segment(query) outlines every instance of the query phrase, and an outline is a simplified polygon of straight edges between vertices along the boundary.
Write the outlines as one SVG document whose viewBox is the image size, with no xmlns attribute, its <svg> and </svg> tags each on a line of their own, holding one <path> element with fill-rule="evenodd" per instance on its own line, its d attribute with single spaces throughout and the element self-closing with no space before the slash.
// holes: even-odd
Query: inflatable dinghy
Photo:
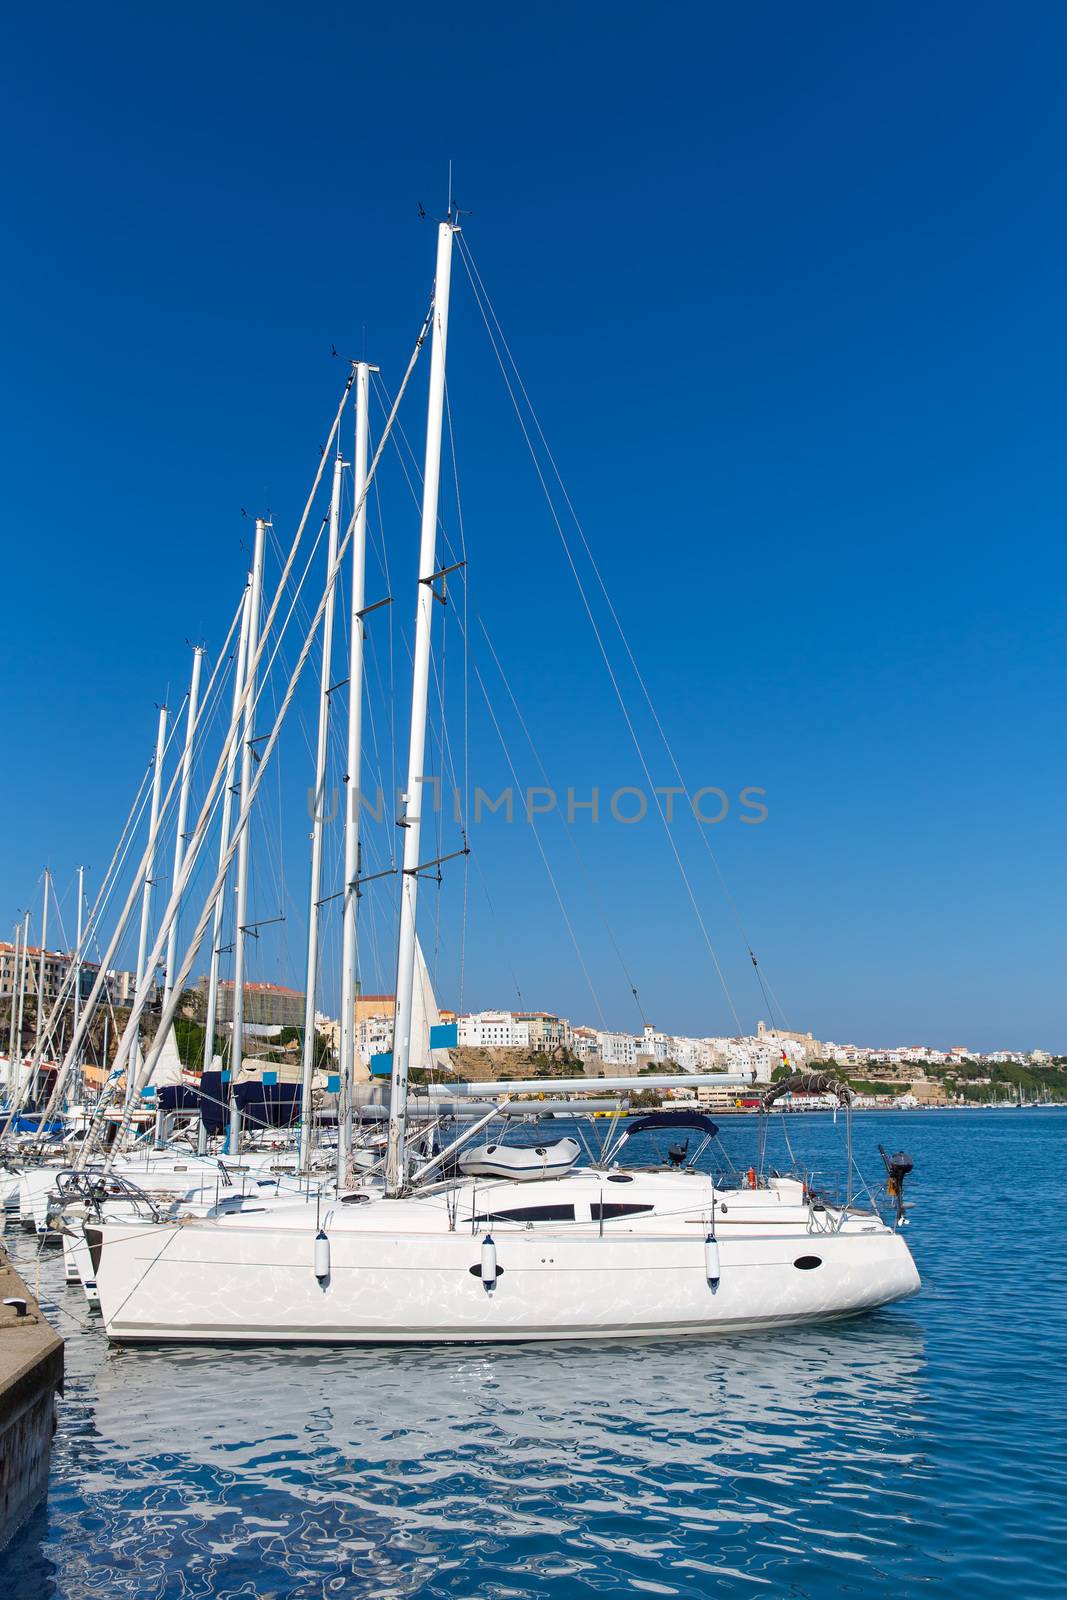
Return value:
<svg viewBox="0 0 1067 1600">
<path fill-rule="evenodd" d="M 581 1146 L 573 1138 L 565 1138 L 554 1143 L 535 1146 L 511 1146 L 496 1144 L 477 1146 L 459 1157 L 459 1170 L 467 1176 L 488 1177 L 526 1181 L 563 1175 L 575 1165 L 581 1153 Z"/>
</svg>

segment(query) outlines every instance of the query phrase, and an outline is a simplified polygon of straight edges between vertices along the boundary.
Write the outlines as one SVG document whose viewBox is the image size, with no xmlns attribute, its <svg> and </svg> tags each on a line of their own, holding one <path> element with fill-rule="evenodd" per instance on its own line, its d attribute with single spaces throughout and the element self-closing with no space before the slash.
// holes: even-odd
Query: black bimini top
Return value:
<svg viewBox="0 0 1067 1600">
<path fill-rule="evenodd" d="M 718 1127 L 708 1116 L 687 1111 L 680 1110 L 654 1112 L 633 1121 L 628 1120 L 625 1129 L 625 1135 L 627 1139 L 640 1132 L 656 1129 L 665 1129 L 676 1130 L 684 1128 L 698 1129 L 711 1138 L 716 1137 L 719 1131 Z"/>
</svg>

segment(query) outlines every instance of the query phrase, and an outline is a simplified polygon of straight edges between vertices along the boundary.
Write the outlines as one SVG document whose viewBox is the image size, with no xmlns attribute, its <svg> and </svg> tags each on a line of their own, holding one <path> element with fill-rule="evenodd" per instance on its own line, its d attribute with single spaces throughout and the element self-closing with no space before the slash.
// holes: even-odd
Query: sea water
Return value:
<svg viewBox="0 0 1067 1600">
<path fill-rule="evenodd" d="M 919 1298 L 843 1324 L 729 1338 L 585 1345 L 317 1350 L 110 1349 L 78 1286 L 64 1288 L 59 1255 L 9 1228 L 8 1245 L 66 1341 L 67 1370 L 47 1503 L 0 1558 L 6 1594 L 18 1600 L 47 1596 L 213 1600 L 368 1596 L 523 1600 L 527 1597 L 782 1595 L 801 1597 L 1067 1595 L 1067 1248 L 1064 1241 L 1067 1110 L 859 1113 L 852 1122 L 856 1160 L 873 1183 L 884 1181 L 877 1144 L 913 1155 L 908 1238 L 924 1280 Z M 804 1168 L 843 1172 L 845 1118 L 809 1114 L 769 1120 L 768 1164 L 785 1167 L 784 1134 Z M 741 1168 L 755 1155 L 755 1118 L 723 1119 L 722 1144 Z"/>
</svg>

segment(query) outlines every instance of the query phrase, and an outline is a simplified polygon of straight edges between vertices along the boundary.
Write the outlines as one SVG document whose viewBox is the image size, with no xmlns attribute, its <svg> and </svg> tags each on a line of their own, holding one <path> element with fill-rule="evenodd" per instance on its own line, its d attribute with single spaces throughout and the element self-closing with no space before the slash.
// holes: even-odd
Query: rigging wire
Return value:
<svg viewBox="0 0 1067 1600">
<path fill-rule="evenodd" d="M 599 998 L 587 966 L 540 836 L 540 831 L 529 812 L 527 819 L 577 957 L 591 994 L 597 1014 L 600 1018 L 602 1027 L 606 1029 L 606 1022 Z M 489 715 L 501 745 L 515 788 L 521 787 L 508 744 L 497 718 L 476 661 L 473 665 L 473 671 L 484 696 Z"/>
<path fill-rule="evenodd" d="M 576 562 L 556 507 L 500 349 L 502 344 L 539 436 L 545 440 L 537 417 L 468 247 L 459 234 L 460 255 L 467 270 L 468 278 L 551 516 L 556 528 L 603 661 L 655 803 L 656 809 L 705 944 L 739 1034 L 743 1031 L 739 1015 L 653 780 L 651 771 Z M 546 444 L 545 449 L 557 478 L 563 484 Z M 608 601 L 611 614 L 621 634 L 617 613 Z M 594 561 L 593 566 L 602 590 L 605 586 Z M 575 517 L 587 554 L 590 548 Z M 574 518 L 573 507 L 563 487 L 564 498 Z M 662 737 L 662 726 L 652 712 Z M 494 332 L 493 323 L 498 330 L 500 344 Z M 623 636 L 632 662 L 633 656 Z"/>
<path fill-rule="evenodd" d="M 328 591 L 335 579 L 351 541 L 356 516 L 355 512 L 339 545 L 311 626 L 303 644 L 273 726 L 265 744 L 247 796 L 236 822 L 232 838 L 219 864 L 219 868 L 182 961 L 174 991 L 163 1011 L 160 1025 L 169 1024 L 176 1008 L 176 993 L 187 977 L 212 915 L 213 907 L 253 805 L 266 768 L 279 738 L 283 721 L 296 691 L 326 607 Z M 379 465 L 393 420 L 402 400 L 431 324 L 433 313 L 432 307 L 423 322 L 399 389 L 393 411 L 370 466 L 367 483 L 360 501 L 365 504 L 367 491 Z M 136 1085 L 138 1092 L 151 1080 L 159 1053 L 158 1042 L 143 1064 Z M 124 1033 L 116 1063 L 127 1056 L 140 1009 L 136 1003 Z M 124 1138 L 130 1124 L 131 1108 L 128 1104 L 116 1138 Z M 280 600 L 276 596 L 265 626 L 271 627 Z M 203 835 L 199 820 L 193 841 L 199 842 Z M 340 416 L 340 410 L 327 443 L 328 450 Z M 255 670 L 260 657 L 258 649 L 249 670 Z M 236 716 L 229 732 L 236 732 Z M 226 751 L 216 772 L 221 772 Z M 321 461 L 315 482 L 321 478 Z"/>
<path fill-rule="evenodd" d="M 649 1024 L 641 1002 L 639 993 L 620 949 L 597 886 L 580 850 L 572 828 L 566 826 L 565 831 L 571 844 L 580 869 L 599 910 L 604 926 L 640 1015 L 643 1027 Z M 521 711 L 483 618 L 478 614 L 478 623 L 485 637 L 489 650 L 517 719 L 529 746 L 537 769 L 546 786 L 551 789 L 548 774 L 527 723 Z"/>
<path fill-rule="evenodd" d="M 467 564 L 467 549 L 459 483 L 458 462 L 446 372 L 444 386 L 445 409 L 452 462 L 463 581 L 463 615 L 461 625 L 462 650 L 463 786 L 461 826 L 465 845 L 468 841 L 469 817 L 470 743 L 469 730 L 469 568 Z M 463 877 L 457 1010 L 463 1012 L 468 921 L 470 855 L 469 851 L 463 858 Z"/>
</svg>

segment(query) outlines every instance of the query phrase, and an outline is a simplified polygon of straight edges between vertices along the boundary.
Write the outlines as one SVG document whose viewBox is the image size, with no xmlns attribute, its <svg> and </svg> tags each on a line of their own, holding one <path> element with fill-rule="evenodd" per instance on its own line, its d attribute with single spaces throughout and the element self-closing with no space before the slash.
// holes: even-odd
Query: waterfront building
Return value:
<svg viewBox="0 0 1067 1600">
<path fill-rule="evenodd" d="M 706 1040 L 682 1036 L 671 1036 L 669 1042 L 669 1059 L 676 1063 L 681 1070 L 691 1072 L 702 1072 L 710 1068 L 710 1050 Z"/>
<path fill-rule="evenodd" d="M 603 1064 L 618 1067 L 635 1067 L 637 1063 L 638 1041 L 633 1035 L 621 1032 L 599 1031 L 595 1034 L 596 1044 L 596 1056 Z"/>
<path fill-rule="evenodd" d="M 44 1000 L 47 1006 L 56 1001 L 75 959 L 74 953 L 45 950 L 44 959 Z M 19 981 L 15 963 L 15 948 L 12 942 L 0 942 L 0 999 L 9 998 L 18 991 Z M 27 950 L 26 995 L 35 999 L 40 973 L 41 947 L 28 946 Z M 83 961 L 81 975 L 81 990 L 83 998 L 89 994 L 99 970 L 98 963 Z M 22 951 L 20 946 L 18 972 L 22 970 Z"/>
<path fill-rule="evenodd" d="M 597 1071 L 600 1063 L 599 1042 L 596 1030 L 585 1026 L 576 1026 L 571 1029 L 572 1037 L 571 1048 L 580 1061 L 586 1074 L 591 1075 Z"/>
<path fill-rule="evenodd" d="M 658 1064 L 671 1059 L 671 1037 L 655 1029 L 652 1024 L 646 1023 L 640 1041 L 637 1046 L 637 1052 L 646 1059 L 644 1064 Z"/>
<path fill-rule="evenodd" d="M 569 1050 L 572 1046 L 573 1033 L 569 1021 L 554 1014 L 537 1011 L 535 1012 L 514 1012 L 515 1022 L 528 1024 L 530 1048 L 536 1052 L 553 1053 L 558 1050 Z"/>
<path fill-rule="evenodd" d="M 265 1025 L 303 1029 L 305 996 L 303 992 L 279 984 L 246 982 L 244 986 L 244 1011 L 246 1025 Z M 233 1017 L 234 985 L 231 980 L 220 982 L 218 990 L 217 1021 L 220 1026 L 232 1025 Z M 206 995 L 207 979 L 202 977 L 196 987 Z"/>
<path fill-rule="evenodd" d="M 111 1005 L 117 1008 L 128 1007 L 132 1005 L 136 987 L 136 973 L 125 969 L 108 969 L 106 976 L 106 987 L 108 999 Z"/>
<path fill-rule="evenodd" d="M 508 1049 L 530 1049 L 530 1024 L 509 1011 L 486 1011 L 458 1017 L 458 1046 L 471 1048 Z"/>
</svg>

